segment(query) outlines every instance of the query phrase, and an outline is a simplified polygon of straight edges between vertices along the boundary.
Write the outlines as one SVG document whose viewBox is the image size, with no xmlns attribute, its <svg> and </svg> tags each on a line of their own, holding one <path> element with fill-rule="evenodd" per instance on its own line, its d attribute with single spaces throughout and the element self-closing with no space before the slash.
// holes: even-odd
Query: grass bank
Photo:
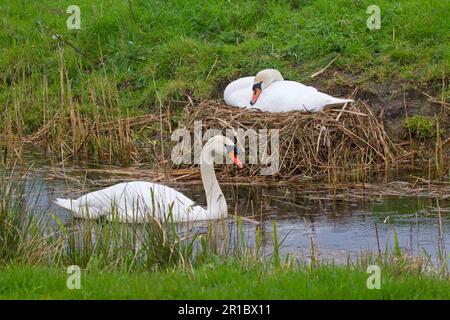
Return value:
<svg viewBox="0 0 450 320">
<path fill-rule="evenodd" d="M 148 272 L 137 273 L 103 272 L 98 271 L 88 272 L 81 272 L 80 290 L 69 290 L 66 285 L 68 275 L 62 269 L 14 265 L 0 268 L 0 299 L 450 299 L 450 281 L 429 276 L 417 276 L 406 274 L 393 274 L 389 271 L 381 270 L 381 289 L 367 289 L 366 282 L 371 274 L 343 267 L 323 266 L 311 270 L 305 269 L 268 271 L 258 265 L 244 268 L 238 263 L 228 262 L 214 262 L 195 269 L 191 272 L 173 270 L 152 273 Z"/>
<path fill-rule="evenodd" d="M 333 69 L 348 72 L 358 77 L 359 82 L 373 80 L 381 83 L 400 81 L 416 86 L 438 82 L 450 71 L 450 61 L 447 28 L 449 4 L 445 1 L 377 1 L 381 11 L 381 30 L 367 30 L 368 7 L 373 2 L 344 0 L 332 1 L 321 0 L 259 1 L 165 1 L 77 1 L 81 11 L 81 30 L 68 30 L 66 26 L 68 1 L 52 0 L 40 4 L 14 0 L 3 4 L 2 34 L 0 41 L 3 51 L 0 63 L 0 71 L 4 92 L 1 102 L 23 81 L 33 81 L 36 95 L 43 89 L 38 85 L 46 78 L 49 97 L 60 95 L 60 73 L 61 53 L 67 74 L 73 85 L 73 95 L 79 98 L 89 95 L 89 89 L 98 90 L 103 78 L 119 89 L 121 110 L 139 107 L 146 102 L 158 103 L 155 88 L 163 102 L 170 98 L 182 98 L 185 93 L 199 99 L 208 99 L 216 96 L 227 82 L 241 75 L 252 74 L 261 69 L 271 67 L 279 68 L 288 79 L 308 81 L 310 75 L 325 65 L 338 53 L 343 56 L 334 63 Z M 55 33 L 75 46 L 82 54 L 52 38 Z M 39 105 L 35 104 L 28 108 L 35 111 L 35 117 L 41 118 L 42 112 Z M 86 105 L 87 112 L 94 105 Z"/>
<path fill-rule="evenodd" d="M 64 160 L 86 158 L 94 162 L 128 164 L 138 161 L 151 161 L 160 151 L 159 132 L 173 129 L 184 116 L 183 108 L 185 101 L 220 98 L 226 84 L 237 77 L 252 74 L 263 68 L 278 68 L 286 78 L 316 85 L 332 93 L 348 96 L 356 87 L 365 92 L 361 97 L 379 101 L 387 116 L 405 116 L 402 92 L 426 92 L 439 101 L 447 99 L 450 62 L 447 26 L 449 7 L 448 1 L 399 0 L 394 2 L 385 0 L 376 2 L 381 10 L 381 30 L 367 30 L 369 1 L 338 0 L 242 1 L 118 1 L 77 1 L 81 11 L 81 30 L 68 30 L 66 26 L 68 1 L 52 0 L 43 3 L 14 0 L 0 4 L 2 14 L 0 44 L 0 103 L 2 136 L 17 156 L 21 156 L 24 141 L 39 145 L 52 155 Z M 422 99 L 418 110 L 408 106 L 409 115 L 421 110 L 428 114 L 439 113 L 444 106 L 424 103 Z M 311 79 L 311 75 L 339 55 L 338 59 L 319 78 Z M 137 157 L 137 148 L 148 147 L 148 158 Z M 160 113 L 166 117 L 160 122 Z"/>
</svg>

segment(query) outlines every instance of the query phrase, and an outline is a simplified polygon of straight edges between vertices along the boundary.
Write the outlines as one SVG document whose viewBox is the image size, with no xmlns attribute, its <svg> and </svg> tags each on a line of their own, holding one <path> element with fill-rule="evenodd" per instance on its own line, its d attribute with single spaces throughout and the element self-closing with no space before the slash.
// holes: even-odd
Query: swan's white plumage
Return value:
<svg viewBox="0 0 450 320">
<path fill-rule="evenodd" d="M 206 210 L 196 204 L 190 199 L 183 194 L 167 186 L 150 182 L 138 181 L 132 182 L 120 183 L 100 190 L 89 193 L 75 200 L 69 199 L 56 199 L 56 203 L 60 206 L 72 211 L 76 218 L 85 218 L 96 219 L 104 215 L 107 220 L 113 220 L 115 215 L 123 222 L 144 222 L 153 216 L 160 220 L 166 218 L 171 206 L 173 220 L 181 222 L 186 221 L 205 220 L 207 214 Z"/>
<path fill-rule="evenodd" d="M 354 100 L 336 98 L 324 93 L 320 92 L 315 88 L 310 86 L 306 86 L 298 82 L 282 80 L 283 81 L 275 81 L 263 89 L 257 101 L 254 105 L 250 105 L 250 101 L 252 97 L 252 87 L 256 77 L 244 77 L 230 83 L 226 88 L 224 92 L 224 99 L 226 104 L 231 106 L 247 108 L 255 108 L 263 111 L 274 112 L 302 111 L 317 112 L 322 110 L 326 106 L 343 104 Z"/>
<path fill-rule="evenodd" d="M 84 195 L 77 199 L 55 199 L 56 204 L 73 212 L 74 217 L 81 218 L 96 219 L 103 216 L 108 220 L 117 220 L 121 222 L 136 223 L 142 223 L 154 218 L 162 221 L 168 218 L 171 211 L 171 221 L 178 222 L 209 220 L 224 218 L 227 214 L 227 205 L 214 172 L 214 155 L 221 156 L 230 155 L 229 151 L 234 149 L 234 143 L 226 137 L 219 135 L 211 138 L 202 149 L 200 167 L 202 180 L 206 195 L 207 205 L 206 210 L 180 192 L 168 186 L 144 181 L 138 181 L 121 183 Z M 239 166 L 243 166 L 239 159 L 235 158 L 233 161 Z"/>
</svg>

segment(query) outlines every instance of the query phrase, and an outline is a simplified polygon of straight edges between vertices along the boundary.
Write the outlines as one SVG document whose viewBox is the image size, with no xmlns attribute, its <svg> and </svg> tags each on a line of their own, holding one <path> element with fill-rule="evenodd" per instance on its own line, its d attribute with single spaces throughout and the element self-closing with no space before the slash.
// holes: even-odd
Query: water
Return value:
<svg viewBox="0 0 450 320">
<path fill-rule="evenodd" d="M 281 249 L 282 253 L 288 253 L 308 259 L 312 242 L 316 244 L 319 258 L 343 263 L 349 257 L 355 257 L 363 252 L 384 252 L 386 247 L 394 248 L 394 228 L 395 228 L 402 251 L 414 256 L 426 253 L 436 260 L 439 235 L 439 218 L 436 199 L 420 194 L 416 196 L 391 196 L 365 197 L 357 192 L 358 188 L 342 190 L 336 190 L 327 185 L 277 186 L 267 187 L 226 184 L 221 187 L 227 199 L 230 214 L 235 212 L 261 223 L 262 244 L 269 252 L 273 246 L 273 219 L 277 222 L 278 240 L 283 240 Z M 70 212 L 53 204 L 55 197 L 67 197 L 76 198 L 84 192 L 97 189 L 102 187 L 87 185 L 83 188 L 79 185 L 60 179 L 46 180 L 47 174 L 42 172 L 30 176 L 28 183 L 29 203 L 39 211 L 45 213 L 52 210 L 64 223 L 72 219 Z M 203 206 L 206 202 L 201 182 L 197 184 L 170 184 L 176 189 L 182 192 Z M 450 249 L 450 198 L 439 200 L 445 247 Z M 246 221 L 243 226 L 252 244 L 256 224 Z M 378 230 L 378 242 L 377 236 L 375 224 Z"/>
</svg>

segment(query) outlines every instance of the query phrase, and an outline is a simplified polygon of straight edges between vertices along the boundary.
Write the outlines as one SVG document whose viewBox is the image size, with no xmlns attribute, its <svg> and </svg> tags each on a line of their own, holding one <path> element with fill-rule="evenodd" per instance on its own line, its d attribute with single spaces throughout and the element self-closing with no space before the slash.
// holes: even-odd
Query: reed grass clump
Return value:
<svg viewBox="0 0 450 320">
<path fill-rule="evenodd" d="M 19 263 L 53 263 L 56 254 L 59 250 L 62 242 L 56 237 L 46 228 L 45 216 L 30 207 L 34 204 L 29 202 L 29 196 L 26 189 L 26 182 L 23 178 L 10 175 L 1 170 L 0 185 L 0 264 Z"/>
<path fill-rule="evenodd" d="M 227 219 L 211 222 L 173 223 L 170 210 L 163 220 L 150 219 L 145 223 L 122 223 L 115 219 L 111 221 L 81 219 L 70 219 L 64 222 L 54 213 L 39 213 L 29 205 L 25 178 L 19 181 L 13 180 L 9 174 L 0 181 L 0 265 L 37 265 L 55 268 L 66 268 L 70 265 L 76 265 L 86 271 L 152 272 L 168 270 L 178 270 L 191 271 L 201 266 L 231 261 L 238 263 L 244 268 L 258 266 L 268 273 L 299 268 L 312 271 L 331 262 L 319 259 L 316 241 L 311 238 L 311 253 L 309 262 L 281 250 L 285 239 L 278 239 L 277 224 L 273 220 L 273 246 L 262 246 L 261 231 L 262 225 L 258 225 L 252 235 L 252 228 L 244 228 L 245 219 L 238 216 L 231 221 Z M 356 261 L 348 261 L 347 267 L 356 270 L 364 271 L 368 264 L 377 264 L 394 274 L 411 273 L 418 275 L 426 273 L 435 273 L 448 278 L 448 254 L 445 247 L 444 235 L 441 225 L 438 252 L 438 258 L 435 264 L 430 257 L 410 257 L 400 246 L 394 230 L 394 244 L 387 243 L 383 254 L 379 246 L 378 255 L 362 252 Z"/>
</svg>

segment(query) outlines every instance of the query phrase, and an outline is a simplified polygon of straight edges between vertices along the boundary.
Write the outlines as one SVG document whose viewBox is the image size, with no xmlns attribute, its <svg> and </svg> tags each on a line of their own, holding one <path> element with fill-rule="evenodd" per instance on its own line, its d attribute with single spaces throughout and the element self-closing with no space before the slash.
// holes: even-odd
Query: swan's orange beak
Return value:
<svg viewBox="0 0 450 320">
<path fill-rule="evenodd" d="M 238 168 L 242 169 L 243 167 L 243 165 L 241 161 L 237 156 L 234 150 L 232 151 L 228 154 L 228 156 L 233 162 L 235 164 L 239 167 Z"/>
<path fill-rule="evenodd" d="M 253 93 L 252 100 L 251 98 L 250 104 L 253 105 L 256 103 L 262 90 L 259 88 L 254 88 Z"/>
</svg>

